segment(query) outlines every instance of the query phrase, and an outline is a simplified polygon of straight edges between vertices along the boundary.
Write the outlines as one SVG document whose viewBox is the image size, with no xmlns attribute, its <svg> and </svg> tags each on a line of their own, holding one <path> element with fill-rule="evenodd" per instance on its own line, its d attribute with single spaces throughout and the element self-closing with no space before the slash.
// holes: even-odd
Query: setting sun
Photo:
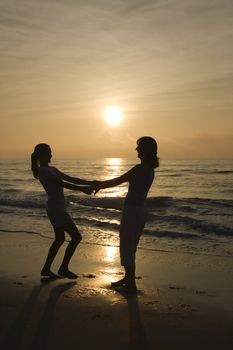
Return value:
<svg viewBox="0 0 233 350">
<path fill-rule="evenodd" d="M 123 120 L 123 116 L 122 109 L 118 106 L 107 106 L 104 111 L 104 115 L 105 119 L 110 126 L 115 127 L 119 125 L 122 121 Z"/>
</svg>

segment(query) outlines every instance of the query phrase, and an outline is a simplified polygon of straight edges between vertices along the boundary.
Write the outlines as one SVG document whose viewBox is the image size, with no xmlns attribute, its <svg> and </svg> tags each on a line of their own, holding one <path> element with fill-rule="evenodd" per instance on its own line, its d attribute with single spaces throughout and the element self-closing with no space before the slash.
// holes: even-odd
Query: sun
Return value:
<svg viewBox="0 0 233 350">
<path fill-rule="evenodd" d="M 104 113 L 104 117 L 106 121 L 110 126 L 115 127 L 122 123 L 123 117 L 123 113 L 121 107 L 117 106 L 109 106 L 105 108 Z"/>
</svg>

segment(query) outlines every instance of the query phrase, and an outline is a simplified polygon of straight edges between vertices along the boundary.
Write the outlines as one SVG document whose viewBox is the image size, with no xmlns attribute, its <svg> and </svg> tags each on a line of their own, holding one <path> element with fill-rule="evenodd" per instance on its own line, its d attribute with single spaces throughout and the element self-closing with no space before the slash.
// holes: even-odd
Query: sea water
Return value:
<svg viewBox="0 0 233 350">
<path fill-rule="evenodd" d="M 233 256 L 233 161 L 227 160 L 174 161 L 162 160 L 160 166 L 156 171 L 155 179 L 148 195 L 147 204 L 148 217 L 144 233 L 140 241 L 139 249 L 214 255 L 227 256 Z M 6 235 L 10 232 L 40 235 L 42 239 L 53 238 L 53 231 L 45 211 L 46 195 L 39 182 L 32 177 L 29 160 L 0 160 L 0 235 Z M 87 196 L 79 192 L 64 190 L 68 209 L 83 237 L 82 243 L 115 246 L 119 245 L 119 226 L 122 207 L 128 184 L 126 183 L 116 187 L 102 190 L 96 195 Z M 116 177 L 127 171 L 139 161 L 119 158 L 108 158 L 94 160 L 62 160 L 54 159 L 52 165 L 68 175 L 90 180 L 104 180 Z"/>
</svg>

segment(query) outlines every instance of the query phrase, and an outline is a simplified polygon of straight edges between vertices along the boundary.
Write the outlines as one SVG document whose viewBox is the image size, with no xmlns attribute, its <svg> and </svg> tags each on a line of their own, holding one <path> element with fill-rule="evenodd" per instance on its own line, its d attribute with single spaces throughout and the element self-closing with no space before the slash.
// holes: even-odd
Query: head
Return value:
<svg viewBox="0 0 233 350">
<path fill-rule="evenodd" d="M 159 166 L 159 159 L 157 156 L 157 143 L 154 138 L 147 136 L 146 136 L 139 138 L 137 141 L 137 147 L 136 149 L 138 153 L 138 157 L 141 159 L 142 163 L 145 163 L 155 168 Z"/>
<path fill-rule="evenodd" d="M 35 146 L 34 151 L 31 155 L 31 167 L 34 177 L 37 178 L 38 176 L 39 164 L 43 163 L 44 164 L 50 163 L 52 156 L 51 149 L 49 145 L 44 143 L 40 143 Z"/>
</svg>

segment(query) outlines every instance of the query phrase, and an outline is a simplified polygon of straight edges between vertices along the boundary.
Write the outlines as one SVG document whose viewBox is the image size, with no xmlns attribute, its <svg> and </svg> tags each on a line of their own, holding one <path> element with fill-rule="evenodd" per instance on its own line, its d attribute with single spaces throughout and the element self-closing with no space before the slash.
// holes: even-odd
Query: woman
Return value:
<svg viewBox="0 0 233 350">
<path fill-rule="evenodd" d="M 50 277 L 57 277 L 51 270 L 51 266 L 59 249 L 65 240 L 65 231 L 72 237 L 66 249 L 64 257 L 58 272 L 60 276 L 72 279 L 77 278 L 77 275 L 70 271 L 69 272 L 68 266 L 71 258 L 77 246 L 80 242 L 82 238 L 80 233 L 66 210 L 64 194 L 63 188 L 80 191 L 86 194 L 91 194 L 93 189 L 89 186 L 77 186 L 73 184 L 86 185 L 92 185 L 97 183 L 92 181 L 87 181 L 80 179 L 71 177 L 61 172 L 57 169 L 49 165 L 52 157 L 51 149 L 49 145 L 42 143 L 36 145 L 34 151 L 31 156 L 31 167 L 34 177 L 40 181 L 46 192 L 48 197 L 47 206 L 47 213 L 54 230 L 55 238 L 49 250 L 47 258 L 41 272 L 41 276 Z"/>
<path fill-rule="evenodd" d="M 136 292 L 135 275 L 135 256 L 140 237 L 144 228 L 146 217 L 146 210 L 145 205 L 147 194 L 152 184 L 154 177 L 154 168 L 159 167 L 159 160 L 157 156 L 157 142 L 151 137 L 145 136 L 138 139 L 136 149 L 141 162 L 126 173 L 119 177 L 103 182 L 95 187 L 95 194 L 101 189 L 120 185 L 125 182 L 129 182 L 129 188 L 124 203 L 120 226 L 120 251 L 121 265 L 124 266 L 125 272 L 124 278 L 116 282 L 112 282 L 112 286 L 126 292 Z"/>
</svg>

